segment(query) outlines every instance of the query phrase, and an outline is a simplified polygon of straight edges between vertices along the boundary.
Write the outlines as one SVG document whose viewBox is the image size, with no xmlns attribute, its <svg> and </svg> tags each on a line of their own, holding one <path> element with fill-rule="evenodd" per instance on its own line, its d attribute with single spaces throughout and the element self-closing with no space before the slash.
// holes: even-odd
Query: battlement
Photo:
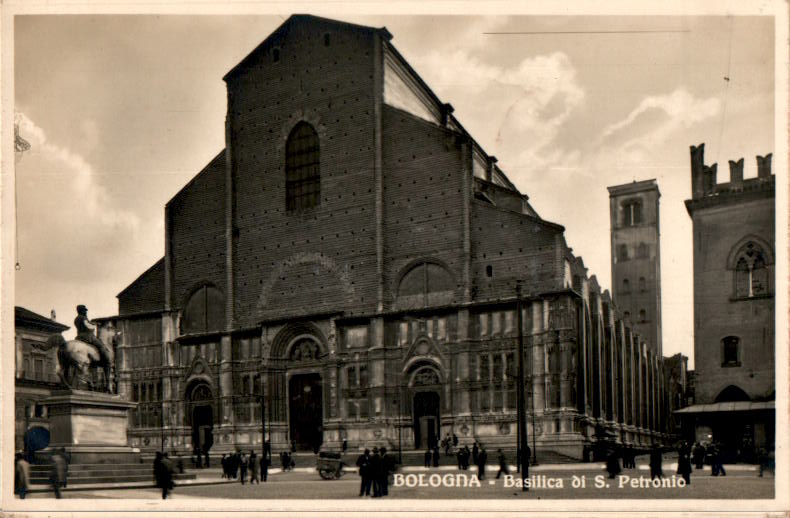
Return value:
<svg viewBox="0 0 790 518">
<path fill-rule="evenodd" d="M 691 164 L 692 199 L 695 200 L 711 196 L 760 189 L 767 186 L 773 187 L 775 178 L 771 171 L 772 153 L 762 156 L 756 156 L 758 174 L 756 178 L 744 179 L 744 159 L 742 158 L 736 161 L 730 160 L 730 182 L 717 183 L 717 170 L 718 164 L 715 163 L 709 166 L 704 164 L 704 142 L 698 146 L 690 146 Z"/>
</svg>

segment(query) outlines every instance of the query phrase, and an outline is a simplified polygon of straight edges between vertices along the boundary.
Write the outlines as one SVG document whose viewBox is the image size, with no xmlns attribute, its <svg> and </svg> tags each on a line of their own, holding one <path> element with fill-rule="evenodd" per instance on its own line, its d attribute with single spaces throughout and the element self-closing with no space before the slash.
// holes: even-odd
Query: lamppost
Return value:
<svg viewBox="0 0 790 518">
<path fill-rule="evenodd" d="M 526 426 L 525 392 L 524 359 L 524 347 L 523 322 L 521 296 L 521 286 L 518 282 L 516 286 L 517 306 L 518 348 L 517 347 L 518 357 L 517 366 L 518 370 L 517 377 L 517 396 L 518 414 L 519 444 L 518 449 L 521 468 L 522 486 L 522 491 L 528 491 L 528 486 L 525 482 L 528 477 L 529 466 L 529 462 L 526 458 L 526 452 L 528 448 L 528 432 Z"/>
<path fill-rule="evenodd" d="M 260 395 L 259 395 L 261 411 L 261 419 L 262 441 L 262 457 L 264 460 L 264 462 L 268 462 L 267 456 L 266 445 L 266 437 L 265 396 L 265 390 L 264 375 L 265 374 L 261 373 L 260 378 Z"/>
</svg>

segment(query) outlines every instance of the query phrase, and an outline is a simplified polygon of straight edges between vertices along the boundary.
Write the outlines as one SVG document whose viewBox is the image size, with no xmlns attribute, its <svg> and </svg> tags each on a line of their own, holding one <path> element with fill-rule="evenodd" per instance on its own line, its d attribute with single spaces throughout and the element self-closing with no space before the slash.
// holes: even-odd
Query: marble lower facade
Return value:
<svg viewBox="0 0 790 518">
<path fill-rule="evenodd" d="M 345 441 L 350 450 L 383 445 L 395 450 L 425 449 L 448 435 L 456 435 L 462 445 L 477 441 L 489 448 L 515 448 L 517 440 L 517 349 L 520 320 L 524 347 L 525 391 L 529 441 L 539 449 L 581 458 L 584 449 L 605 436 L 609 440 L 646 446 L 671 439 L 666 432 L 668 409 L 662 362 L 604 300 L 587 300 L 570 290 L 523 301 L 499 301 L 485 305 L 416 310 L 351 319 L 329 315 L 262 323 L 259 328 L 191 336 L 177 336 L 178 312 L 118 318 L 104 322 L 122 332 L 118 349 L 120 394 L 139 404 L 129 419 L 129 443 L 143 451 L 163 449 L 185 453 L 208 449 L 213 454 L 261 447 L 263 412 L 266 432 L 274 451 L 340 449 Z"/>
</svg>

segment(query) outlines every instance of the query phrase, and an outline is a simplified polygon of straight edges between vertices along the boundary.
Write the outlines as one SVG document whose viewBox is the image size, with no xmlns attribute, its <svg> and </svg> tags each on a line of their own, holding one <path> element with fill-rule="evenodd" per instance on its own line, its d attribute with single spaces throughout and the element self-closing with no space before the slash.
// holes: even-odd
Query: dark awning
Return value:
<svg viewBox="0 0 790 518">
<path fill-rule="evenodd" d="M 736 402 L 723 402 L 719 403 L 694 405 L 677 410 L 673 413 L 694 414 L 728 412 L 747 412 L 765 410 L 774 410 L 775 406 L 775 401 L 756 402 L 746 401 L 738 401 Z"/>
</svg>

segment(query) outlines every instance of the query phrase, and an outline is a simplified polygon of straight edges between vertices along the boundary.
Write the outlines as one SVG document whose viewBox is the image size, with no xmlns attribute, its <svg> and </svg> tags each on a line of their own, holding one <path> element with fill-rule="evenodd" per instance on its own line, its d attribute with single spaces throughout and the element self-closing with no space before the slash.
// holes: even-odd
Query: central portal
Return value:
<svg viewBox="0 0 790 518">
<path fill-rule="evenodd" d="M 439 425 L 440 423 L 439 415 L 440 406 L 439 404 L 440 400 L 438 392 L 433 391 L 417 392 L 414 397 L 414 428 L 415 448 L 420 449 L 433 448 L 437 446 L 440 435 Z"/>
<path fill-rule="evenodd" d="M 306 450 L 318 452 L 323 441 L 323 425 L 322 383 L 320 374 L 316 373 L 292 375 L 289 382 L 289 425 L 291 442 L 295 450 Z"/>
</svg>

